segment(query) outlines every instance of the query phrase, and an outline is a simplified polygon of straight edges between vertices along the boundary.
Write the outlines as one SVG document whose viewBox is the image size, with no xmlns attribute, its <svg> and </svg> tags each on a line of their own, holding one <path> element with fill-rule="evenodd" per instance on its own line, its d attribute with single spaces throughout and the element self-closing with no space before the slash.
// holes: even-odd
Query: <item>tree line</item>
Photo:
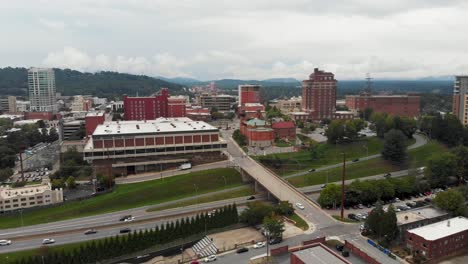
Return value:
<svg viewBox="0 0 468 264">
<path fill-rule="evenodd" d="M 16 261 L 16 264 L 40 264 L 44 263 L 51 264 L 71 264 L 94 263 L 98 261 L 122 256 L 150 248 L 156 245 L 161 245 L 186 237 L 202 233 L 207 230 L 229 226 L 238 223 L 238 215 L 237 206 L 234 204 L 225 206 L 217 210 L 214 215 L 210 216 L 206 213 L 199 214 L 190 218 L 182 218 L 151 229 L 142 230 L 123 236 L 108 237 L 104 239 L 90 241 L 74 248 L 60 251 L 54 250 L 40 250 L 37 255 L 29 257 Z"/>
<path fill-rule="evenodd" d="M 463 126 L 460 121 L 456 116 L 451 114 L 447 114 L 443 116 L 439 113 L 433 113 L 435 114 L 427 115 L 423 116 L 420 120 L 419 128 L 422 132 L 426 133 L 429 138 L 438 140 L 450 147 L 453 147 L 461 144 L 468 147 L 468 126 Z"/>
</svg>

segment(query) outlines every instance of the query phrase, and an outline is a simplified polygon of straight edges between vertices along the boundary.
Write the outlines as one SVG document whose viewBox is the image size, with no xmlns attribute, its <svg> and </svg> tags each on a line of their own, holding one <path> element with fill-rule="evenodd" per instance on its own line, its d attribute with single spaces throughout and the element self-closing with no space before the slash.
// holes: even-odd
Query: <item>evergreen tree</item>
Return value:
<svg viewBox="0 0 468 264">
<path fill-rule="evenodd" d="M 386 133 L 384 137 L 385 141 L 384 144 L 384 148 L 382 152 L 383 159 L 389 160 L 393 162 L 399 163 L 403 162 L 406 158 L 406 138 L 404 134 L 399 130 L 393 129 Z"/>
</svg>

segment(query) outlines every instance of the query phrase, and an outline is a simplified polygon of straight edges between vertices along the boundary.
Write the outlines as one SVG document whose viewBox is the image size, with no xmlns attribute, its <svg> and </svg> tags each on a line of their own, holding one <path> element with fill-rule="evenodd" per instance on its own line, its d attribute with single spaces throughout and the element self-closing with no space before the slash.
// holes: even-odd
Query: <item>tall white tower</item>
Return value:
<svg viewBox="0 0 468 264">
<path fill-rule="evenodd" d="M 56 94 L 55 77 L 53 69 L 47 68 L 30 68 L 28 71 L 28 84 L 29 88 L 30 110 L 40 112 L 57 112 L 56 98 Z"/>
</svg>

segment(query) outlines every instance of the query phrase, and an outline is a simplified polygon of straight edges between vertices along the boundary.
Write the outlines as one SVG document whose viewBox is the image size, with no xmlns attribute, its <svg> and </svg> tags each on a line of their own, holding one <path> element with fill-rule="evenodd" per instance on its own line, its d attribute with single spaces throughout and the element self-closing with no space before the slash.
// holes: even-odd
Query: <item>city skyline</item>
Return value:
<svg viewBox="0 0 468 264">
<path fill-rule="evenodd" d="M 229 78 L 240 79 L 259 79 L 291 77 L 299 80 L 312 72 L 315 67 L 323 68 L 335 73 L 338 79 L 362 79 L 368 71 L 374 78 L 419 78 L 431 76 L 460 75 L 468 72 L 467 56 L 463 44 L 467 42 L 466 36 L 460 33 L 468 22 L 467 4 L 462 1 L 397 1 L 390 4 L 358 1 L 325 3 L 296 0 L 288 3 L 265 1 L 238 1 L 234 3 L 214 1 L 193 2 L 143 1 L 129 3 L 122 1 L 78 1 L 73 3 L 24 1 L 11 2 L 0 10 L 0 20 L 11 26 L 0 29 L 1 34 L 9 37 L 1 45 L 2 67 L 10 66 L 67 68 L 91 72 L 106 70 L 153 76 L 176 77 L 189 77 L 201 80 Z M 34 46 L 29 45 L 29 39 L 34 39 Z"/>
</svg>

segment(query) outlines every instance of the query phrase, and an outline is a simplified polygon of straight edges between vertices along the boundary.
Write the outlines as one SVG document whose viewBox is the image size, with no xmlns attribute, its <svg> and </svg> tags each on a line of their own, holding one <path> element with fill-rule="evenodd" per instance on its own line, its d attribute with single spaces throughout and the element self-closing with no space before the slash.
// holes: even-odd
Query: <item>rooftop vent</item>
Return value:
<svg viewBox="0 0 468 264">
<path fill-rule="evenodd" d="M 447 227 L 450 227 L 450 220 L 448 220 L 447 223 Z"/>
<path fill-rule="evenodd" d="M 136 128 L 139 129 L 140 129 L 140 127 L 137 123 Z"/>
</svg>

